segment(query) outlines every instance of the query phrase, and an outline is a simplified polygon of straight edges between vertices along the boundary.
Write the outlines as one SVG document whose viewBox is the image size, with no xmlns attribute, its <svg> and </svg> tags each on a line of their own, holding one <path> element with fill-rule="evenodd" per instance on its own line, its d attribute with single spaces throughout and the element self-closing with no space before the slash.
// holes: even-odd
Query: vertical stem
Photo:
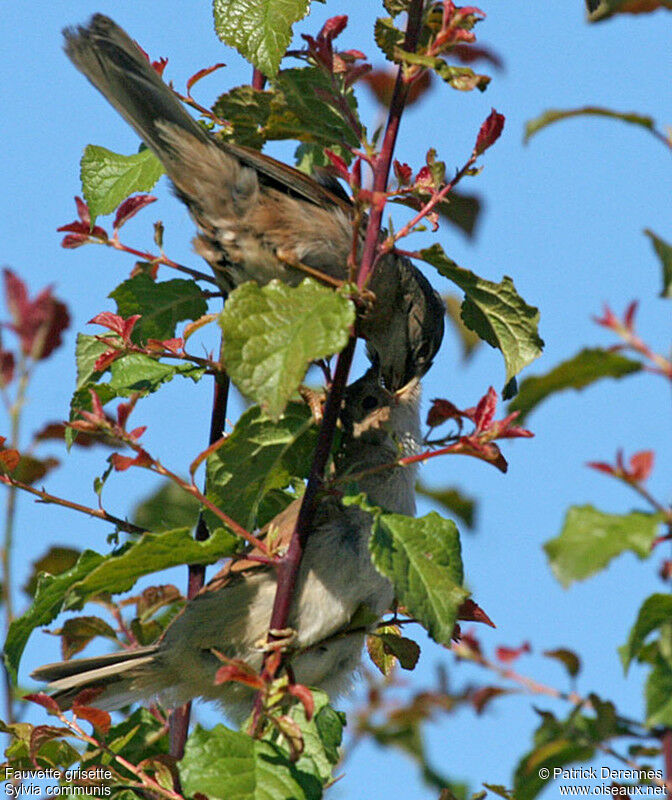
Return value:
<svg viewBox="0 0 672 800">
<path fill-rule="evenodd" d="M 338 357 L 334 379 L 327 400 L 309 477 L 296 524 L 287 553 L 277 566 L 277 585 L 270 625 L 271 631 L 286 629 L 304 548 L 310 532 L 318 501 L 318 495 L 332 443 L 343 395 L 354 353 L 356 339 L 352 336 Z M 374 196 L 384 197 L 396 139 L 407 92 L 401 66 L 398 72 L 382 148 L 374 169 Z M 360 288 L 365 286 L 374 266 L 384 204 L 384 200 L 375 200 L 369 218 L 357 283 Z M 408 22 L 404 44 L 405 50 L 415 50 L 422 20 L 423 0 L 412 0 L 408 14 Z M 265 659 L 264 676 L 269 679 L 275 677 L 268 671 L 269 652 Z M 255 703 L 256 723 L 260 709 L 261 694 Z M 276 637 L 269 633 L 269 640 L 273 641 Z"/>
<path fill-rule="evenodd" d="M 13 611 L 12 588 L 12 573 L 11 564 L 13 544 L 13 535 L 15 523 L 17 488 L 10 485 L 5 512 L 4 537 L 2 552 L 2 599 L 5 610 L 5 626 L 7 634 L 14 617 Z M 10 431 L 10 448 L 19 449 L 19 443 L 21 412 L 24 406 L 30 374 L 25 358 L 22 358 L 19 368 L 19 378 L 15 400 L 10 409 L 11 426 Z M 6 667 L 4 671 L 5 681 L 5 701 L 7 722 L 11 724 L 14 720 L 13 688 Z"/>
<path fill-rule="evenodd" d="M 398 133 L 409 87 L 403 79 L 403 67 L 399 66 L 388 115 L 388 119 L 381 149 L 374 166 L 373 187 L 374 198 L 368 222 L 357 284 L 360 289 L 366 287 L 375 263 L 375 254 L 382 221 L 388 179 Z M 408 13 L 408 21 L 403 48 L 406 52 L 415 52 L 421 27 L 423 4 L 422 0 L 412 0 Z"/>
<path fill-rule="evenodd" d="M 221 438 L 224 429 L 230 382 L 228 375 L 222 372 L 215 377 L 209 436 L 209 445 Z M 190 721 L 191 701 L 177 708 L 170 714 L 169 729 L 169 753 L 180 761 L 184 755 L 184 751 Z M 189 565 L 188 572 L 188 580 L 187 599 L 193 598 L 203 586 L 205 581 L 205 565 Z M 195 534 L 196 541 L 205 541 L 209 535 L 203 512 L 200 512 Z M 180 786 L 175 786 L 176 791 L 181 792 Z M 204 491 L 208 491 L 206 485 Z"/>
<path fill-rule="evenodd" d="M 263 90 L 266 82 L 266 77 L 261 73 L 259 69 L 255 67 L 253 71 L 252 87 L 257 90 Z"/>
</svg>

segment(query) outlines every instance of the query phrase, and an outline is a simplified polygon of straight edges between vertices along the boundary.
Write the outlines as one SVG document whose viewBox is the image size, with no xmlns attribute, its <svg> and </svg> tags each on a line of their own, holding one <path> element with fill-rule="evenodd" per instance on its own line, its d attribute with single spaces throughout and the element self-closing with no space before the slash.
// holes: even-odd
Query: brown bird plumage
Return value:
<svg viewBox="0 0 672 800">
<path fill-rule="evenodd" d="M 132 39 L 110 19 L 97 13 L 86 26 L 65 30 L 66 53 L 75 65 L 112 104 L 160 159 L 180 198 L 186 204 L 198 228 L 194 249 L 210 264 L 219 283 L 226 291 L 250 279 L 262 285 L 275 278 L 296 285 L 309 273 L 340 283 L 348 278 L 347 262 L 352 242 L 352 204 L 339 192 L 331 190 L 296 169 L 249 149 L 215 139 L 190 116 Z M 357 326 L 389 387 L 396 390 L 428 370 L 443 338 L 443 304 L 421 272 L 406 258 L 392 252 L 379 260 L 368 288 L 375 294 L 374 306 L 363 313 Z"/>
</svg>

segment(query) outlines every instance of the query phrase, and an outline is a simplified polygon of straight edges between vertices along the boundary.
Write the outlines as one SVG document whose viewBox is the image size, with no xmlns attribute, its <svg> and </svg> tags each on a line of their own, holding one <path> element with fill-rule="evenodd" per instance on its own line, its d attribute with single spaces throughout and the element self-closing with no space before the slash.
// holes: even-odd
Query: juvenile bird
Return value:
<svg viewBox="0 0 672 800">
<path fill-rule="evenodd" d="M 88 25 L 64 30 L 66 53 L 74 64 L 120 113 L 161 161 L 180 199 L 185 203 L 198 228 L 194 249 L 209 263 L 221 287 L 227 291 L 247 280 L 255 280 L 262 286 L 275 277 L 295 286 L 309 273 L 340 282 L 348 279 L 348 257 L 352 248 L 352 205 L 343 191 L 332 191 L 301 172 L 256 151 L 214 138 L 187 113 L 184 107 L 152 67 L 135 42 L 109 18 L 97 13 Z M 428 370 L 444 336 L 443 303 L 424 276 L 407 258 L 391 252 L 378 262 L 368 287 L 375 296 L 374 304 L 360 315 L 358 332 L 366 341 L 388 387 L 396 390 Z"/>
<path fill-rule="evenodd" d="M 52 682 L 47 688 L 62 708 L 69 708 L 74 696 L 84 688 L 99 686 L 105 689 L 94 701 L 95 706 L 111 710 L 136 701 L 159 696 L 166 705 L 179 705 L 197 696 L 219 701 L 232 719 L 240 722 L 251 710 L 252 690 L 239 683 L 214 684 L 215 673 L 222 663 L 213 650 L 260 669 L 276 588 L 275 569 L 244 558 L 230 561 L 185 607 L 155 644 L 132 651 L 47 665 L 36 670 L 31 677 Z M 305 549 L 288 624 L 294 633 L 287 655 L 297 682 L 321 688 L 333 697 L 347 689 L 360 662 L 365 630 L 347 630 L 356 612 L 364 607 L 378 617 L 390 607 L 394 596 L 392 584 L 373 567 L 368 547 L 372 520 L 370 514 L 355 506 L 344 507 L 332 493 L 323 495 Z M 357 473 L 372 467 L 380 467 L 416 450 L 420 439 L 418 410 L 420 389 L 418 378 L 393 394 L 383 386 L 375 368 L 348 388 L 343 413 L 344 433 L 334 475 L 355 481 L 357 490 L 365 492 L 370 502 L 400 514 L 414 514 L 414 468 L 396 466 L 357 478 Z M 300 505 L 297 500 L 272 522 L 278 542 L 288 544 Z"/>
</svg>

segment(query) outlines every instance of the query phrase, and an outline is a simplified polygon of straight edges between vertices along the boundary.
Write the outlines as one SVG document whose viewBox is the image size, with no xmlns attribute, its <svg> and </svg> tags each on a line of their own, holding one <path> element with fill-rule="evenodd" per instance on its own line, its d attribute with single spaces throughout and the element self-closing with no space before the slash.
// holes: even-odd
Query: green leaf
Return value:
<svg viewBox="0 0 672 800">
<path fill-rule="evenodd" d="M 112 375 L 108 387 L 114 391 L 116 396 L 127 397 L 134 393 L 139 392 L 143 394 L 153 393 L 163 384 L 178 376 L 189 377 L 196 383 L 205 373 L 205 368 L 185 362 L 176 364 L 164 363 L 141 353 L 128 353 L 112 363 L 110 370 Z"/>
<path fill-rule="evenodd" d="M 672 667 L 664 659 L 659 659 L 647 678 L 645 688 L 646 710 L 646 725 L 650 727 L 663 726 L 667 728 L 672 727 Z"/>
<path fill-rule="evenodd" d="M 208 497 L 229 516 L 249 530 L 264 526 L 293 499 L 287 496 L 284 505 L 280 505 L 277 491 L 288 486 L 293 478 L 304 478 L 308 476 L 312 454 L 316 443 L 317 431 L 308 408 L 300 403 L 290 403 L 278 421 L 274 422 L 256 406 L 250 408 L 241 416 L 232 432 L 218 449 L 208 457 L 207 468 Z M 217 526 L 222 523 L 208 514 L 209 524 Z"/>
<path fill-rule="evenodd" d="M 622 13 L 649 13 L 659 8 L 672 9 L 672 0 L 590 0 L 588 7 L 589 11 L 588 18 L 590 22 L 597 22 L 608 18 L 615 14 Z"/>
<path fill-rule="evenodd" d="M 187 741 L 184 756 L 178 765 L 183 790 L 188 797 L 198 792 L 206 795 L 212 800 L 311 800 L 322 797 L 321 782 L 314 776 L 300 770 L 297 765 L 292 764 L 278 747 L 268 742 L 253 739 L 246 734 L 232 731 L 219 724 L 209 731 L 197 726 Z"/>
<path fill-rule="evenodd" d="M 558 121 L 578 116 L 598 116 L 618 119 L 624 122 L 641 126 L 651 131 L 654 130 L 655 124 L 652 118 L 634 113 L 617 112 L 609 109 L 593 106 L 587 106 L 582 108 L 567 110 L 548 110 L 536 118 L 527 122 L 525 129 L 524 141 L 526 142 L 540 130 Z"/>
<path fill-rule="evenodd" d="M 78 333 L 77 337 L 75 357 L 76 355 L 77 375 L 76 389 L 78 390 L 88 386 L 90 383 L 95 383 L 102 373 L 95 371 L 94 365 L 98 358 L 108 349 L 108 345 L 100 341 L 95 336 Z"/>
<path fill-rule="evenodd" d="M 534 408 L 552 394 L 572 388 L 580 390 L 603 378 L 620 378 L 642 370 L 642 364 L 617 353 L 599 348 L 587 348 L 566 361 L 560 363 L 544 375 L 529 377 L 522 381 L 518 394 L 508 407 L 509 412 L 520 411 L 516 424 L 520 424 Z"/>
<path fill-rule="evenodd" d="M 260 149 L 268 138 L 264 132 L 271 110 L 271 103 L 274 93 L 270 91 L 255 90 L 252 86 L 246 85 L 234 88 L 219 97 L 213 107 L 213 112 L 221 119 L 225 119 L 232 127 L 232 140 L 239 145 Z"/>
<path fill-rule="evenodd" d="M 160 532 L 180 527 L 187 527 L 192 529 L 196 524 L 200 508 L 198 501 L 172 481 L 166 480 L 155 492 L 136 506 L 131 518 L 133 523 L 148 531 Z"/>
<path fill-rule="evenodd" d="M 274 81 L 275 93 L 271 101 L 271 111 L 266 124 L 265 136 L 269 139 L 293 139 L 318 145 L 331 147 L 335 144 L 358 146 L 359 141 L 351 126 L 343 117 L 341 112 L 328 103 L 323 97 L 332 95 L 334 91 L 330 77 L 316 67 L 284 69 Z M 356 115 L 357 105 L 353 88 L 337 85 L 337 89 L 347 105 L 350 113 Z"/>
<path fill-rule="evenodd" d="M 197 320 L 207 312 L 207 304 L 199 287 L 194 280 L 175 279 L 156 283 L 146 273 L 141 273 L 119 285 L 109 296 L 116 301 L 118 314 L 125 318 L 138 314 L 142 315 L 133 331 L 133 341 L 144 342 L 150 337 L 162 340 L 174 337 L 177 324 L 184 320 Z"/>
<path fill-rule="evenodd" d="M 491 80 L 489 76 L 476 73 L 471 69 L 467 67 L 461 67 L 450 65 L 441 59 L 436 59 L 437 62 L 433 68 L 437 75 L 445 82 L 453 88 L 462 91 L 470 91 L 477 88 L 481 92 L 485 91 Z"/>
<path fill-rule="evenodd" d="M 104 556 L 87 549 L 82 553 L 74 567 L 56 576 L 44 573 L 39 577 L 34 601 L 28 610 L 20 617 L 14 620 L 10 626 L 4 648 L 4 661 L 13 683 L 17 680 L 17 671 L 21 656 L 32 630 L 36 627 L 50 623 L 61 610 L 64 596 L 71 586 L 90 572 L 104 560 Z"/>
<path fill-rule="evenodd" d="M 415 487 L 416 493 L 432 500 L 442 506 L 445 510 L 461 519 L 469 529 L 474 528 L 475 518 L 476 501 L 463 494 L 459 489 L 452 487 L 447 487 L 439 489 L 433 489 L 418 481 Z"/>
<path fill-rule="evenodd" d="M 404 670 L 413 670 L 417 664 L 420 654 L 420 648 L 415 641 L 392 633 L 381 632 L 373 635 L 379 637 L 386 651 L 397 659 Z"/>
<path fill-rule="evenodd" d="M 367 506 L 360 497 L 345 498 L 346 504 L 357 503 L 374 514 L 373 532 L 369 544 L 373 562 L 378 571 L 390 579 L 394 585 L 397 599 L 423 625 L 434 640 L 442 644 L 450 644 L 459 607 L 470 594 L 462 587 L 463 573 L 459 532 L 453 522 L 442 518 L 435 512 L 416 519 L 396 514 L 386 514 Z"/>
<path fill-rule="evenodd" d="M 125 199 L 133 193 L 150 191 L 164 171 L 163 167 L 151 150 L 145 148 L 138 153 L 128 156 L 118 154 L 99 146 L 89 145 L 85 148 L 80 164 L 80 174 L 83 192 L 93 223 L 97 216 L 111 213 Z"/>
<path fill-rule="evenodd" d="M 669 625 L 672 620 L 672 595 L 657 593 L 648 597 L 641 606 L 636 621 L 629 634 L 627 642 L 618 650 L 626 674 L 633 659 L 638 657 L 642 651 L 646 639 L 653 631 Z"/>
<path fill-rule="evenodd" d="M 305 279 L 298 287 L 291 287 L 275 279 L 262 288 L 253 282 L 243 284 L 231 293 L 219 318 L 223 333 L 223 355 L 227 370 L 237 387 L 245 394 L 261 404 L 272 418 L 278 418 L 301 382 L 311 361 L 339 352 L 346 345 L 355 317 L 354 304 L 348 299 L 310 279 Z"/>
<path fill-rule="evenodd" d="M 378 18 L 375 23 L 374 32 L 375 41 L 387 60 L 398 63 L 398 52 L 402 45 L 405 37 L 403 31 L 397 28 L 391 18 Z"/>
<path fill-rule="evenodd" d="M 303 705 L 299 702 L 293 704 L 287 715 L 299 726 L 304 744 L 303 752 L 295 763 L 297 770 L 317 777 L 324 785 L 333 780 L 333 770 L 341 755 L 340 749 L 345 721 L 343 714 L 336 711 L 330 706 L 327 695 L 319 690 L 311 689 L 314 703 L 314 712 L 311 722 L 307 721 Z M 274 743 L 289 759 L 289 750 L 282 738 L 278 739 L 275 730 L 271 728 L 265 739 Z"/>
<path fill-rule="evenodd" d="M 544 656 L 557 660 L 564 666 L 571 678 L 575 678 L 581 670 L 581 662 L 579 656 L 572 650 L 565 648 L 558 648 L 553 650 L 547 650 L 543 652 Z"/>
<path fill-rule="evenodd" d="M 268 77 L 272 77 L 277 73 L 280 63 L 291 40 L 293 24 L 305 17 L 309 10 L 310 0 L 213 0 L 213 10 L 216 33 L 223 42 L 237 49 L 239 53 Z"/>
<path fill-rule="evenodd" d="M 62 609 L 78 609 L 89 598 L 103 592 L 120 593 L 129 590 L 138 578 L 144 575 L 174 566 L 194 563 L 209 564 L 233 553 L 239 539 L 221 528 L 206 541 L 198 542 L 192 538 L 188 529 L 184 528 L 159 534 L 147 533 L 134 542 L 127 544 L 114 554 L 105 557 L 91 550 L 84 551 L 73 568 L 55 577 L 44 573 L 40 576 L 34 601 L 31 607 L 10 626 L 4 652 L 5 663 L 14 681 L 22 652 L 33 628 L 50 623 Z"/>
<path fill-rule="evenodd" d="M 534 734 L 534 748 L 521 758 L 515 771 L 513 793 L 516 800 L 532 800 L 549 785 L 548 777 L 541 777 L 539 773 L 543 769 L 547 770 L 546 775 L 552 775 L 555 768 L 562 768 L 572 763 L 590 760 L 596 751 L 590 734 L 588 720 L 575 712 L 571 713 L 567 721 L 558 721 L 551 712 L 538 712 L 542 718 L 542 723 Z"/>
<path fill-rule="evenodd" d="M 111 728 L 106 737 L 110 750 L 124 757 L 132 763 L 136 764 L 143 759 L 158 755 L 168 753 L 168 736 L 164 727 L 147 709 L 140 707 L 121 722 Z M 105 753 L 100 761 L 109 763 L 109 757 Z"/>
<path fill-rule="evenodd" d="M 63 603 L 64 609 L 81 608 L 86 600 L 103 592 L 118 594 L 129 590 L 141 576 L 184 564 L 211 564 L 224 557 L 232 555 L 238 547 L 239 538 L 221 527 L 205 541 L 196 541 L 187 527 L 160 533 L 146 533 L 109 556 L 67 588 Z"/>
<path fill-rule="evenodd" d="M 562 530 L 559 536 L 545 543 L 544 547 L 551 567 L 556 577 L 565 588 L 575 581 L 582 580 L 604 569 L 612 559 L 626 551 L 631 551 L 641 559 L 648 557 L 662 519 L 660 514 L 636 512 L 628 514 L 609 514 L 588 506 L 572 507 L 568 510 Z"/>
<path fill-rule="evenodd" d="M 672 246 L 659 237 L 648 228 L 643 232 L 650 238 L 656 253 L 661 263 L 662 269 L 662 279 L 663 287 L 660 294 L 661 297 L 669 298 L 672 297 Z"/>
<path fill-rule="evenodd" d="M 506 366 L 506 383 L 540 355 L 544 344 L 538 333 L 539 310 L 529 305 L 517 294 L 512 280 L 505 276 L 499 284 L 482 279 L 472 272 L 462 268 L 445 255 L 439 244 L 420 251 L 419 256 L 437 269 L 440 274 L 452 281 L 465 292 L 465 299 L 462 308 L 462 319 L 466 326 L 492 346 L 501 350 Z"/>
<path fill-rule="evenodd" d="M 447 201 L 440 204 L 438 210 L 441 217 L 448 220 L 471 239 L 474 235 L 477 223 L 481 210 L 481 201 L 478 195 L 469 194 L 453 190 L 447 199 Z"/>
</svg>

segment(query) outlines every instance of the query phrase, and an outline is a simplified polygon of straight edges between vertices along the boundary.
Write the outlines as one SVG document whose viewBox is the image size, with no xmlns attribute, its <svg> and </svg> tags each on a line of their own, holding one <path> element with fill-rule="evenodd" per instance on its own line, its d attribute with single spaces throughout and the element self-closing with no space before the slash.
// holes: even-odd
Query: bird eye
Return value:
<svg viewBox="0 0 672 800">
<path fill-rule="evenodd" d="M 377 406 L 378 402 L 377 397 L 370 395 L 363 398 L 362 403 L 362 408 L 366 411 L 371 411 Z"/>
</svg>

